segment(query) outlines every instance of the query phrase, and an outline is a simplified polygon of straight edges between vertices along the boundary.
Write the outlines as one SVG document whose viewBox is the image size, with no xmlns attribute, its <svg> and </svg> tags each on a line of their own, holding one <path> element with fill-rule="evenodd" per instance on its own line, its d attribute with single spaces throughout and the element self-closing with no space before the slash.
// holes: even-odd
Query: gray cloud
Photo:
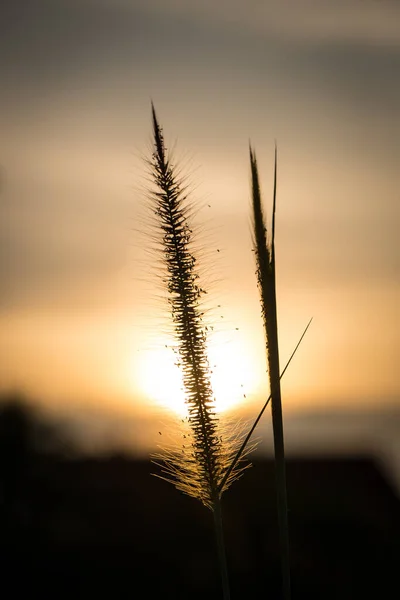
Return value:
<svg viewBox="0 0 400 600">
<path fill-rule="evenodd" d="M 210 25 L 221 28 L 241 30 L 250 35 L 259 33 L 290 38 L 294 40 L 325 41 L 336 41 L 341 42 L 349 39 L 369 43 L 400 44 L 400 36 L 397 24 L 400 17 L 400 9 L 397 0 L 384 0 L 379 2 L 354 0 L 337 0 L 333 3 L 329 0 L 255 0 L 232 0 L 216 3 L 212 0 L 207 0 L 197 3 L 190 3 L 185 0 L 121 0 L 86 0 L 88 6 L 101 11 L 119 10 L 124 15 L 140 10 L 152 15 L 154 19 L 171 17 L 186 21 L 205 22 Z"/>
<path fill-rule="evenodd" d="M 345 75 L 352 70 L 352 61 L 367 65 L 372 72 L 383 66 L 395 75 L 397 62 L 388 67 L 387 58 L 392 53 L 398 59 L 400 36 L 397 24 L 400 19 L 400 8 L 397 2 L 362 2 L 358 0 L 341 2 L 298 0 L 259 2 L 246 3 L 238 0 L 229 2 L 229 11 L 226 3 L 205 2 L 191 3 L 181 0 L 94 1 L 72 1 L 32 0 L 32 2 L 8 2 L 3 9 L 3 18 L 0 27 L 0 62 L 5 76 L 9 75 L 14 84 L 22 77 L 33 86 L 46 79 L 84 76 L 91 68 L 91 78 L 113 68 L 130 70 L 134 80 L 137 67 L 170 63 L 174 70 L 183 64 L 209 61 L 208 68 L 222 61 L 245 66 L 249 70 L 270 64 L 271 58 L 285 68 L 285 53 L 289 52 L 290 63 L 297 56 L 300 62 L 311 59 Z M 339 47 L 339 57 L 332 56 Z"/>
</svg>

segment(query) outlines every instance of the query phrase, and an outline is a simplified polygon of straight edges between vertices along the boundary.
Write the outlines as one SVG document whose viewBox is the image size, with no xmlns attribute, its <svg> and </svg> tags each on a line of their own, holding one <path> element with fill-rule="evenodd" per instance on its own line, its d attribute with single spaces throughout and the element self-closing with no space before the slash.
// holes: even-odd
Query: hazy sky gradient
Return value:
<svg viewBox="0 0 400 600">
<path fill-rule="evenodd" d="M 63 411 L 124 411 L 146 420 L 149 403 L 142 374 L 152 355 L 156 373 L 166 340 L 158 335 L 160 314 L 152 281 L 142 282 L 149 268 L 142 251 L 147 238 L 134 232 L 142 227 L 144 165 L 140 156 L 148 151 L 150 138 L 150 98 L 154 100 L 170 146 L 176 142 L 176 156 L 196 168 L 192 178 L 198 198 L 207 203 L 199 218 L 212 230 L 211 259 L 205 264 L 220 281 L 210 289 L 213 305 L 222 304 L 213 318 L 224 323 L 221 334 L 227 354 L 243 364 L 247 406 L 257 407 L 268 386 L 264 370 L 263 340 L 249 229 L 248 139 L 256 145 L 265 201 L 270 207 L 274 138 L 279 147 L 277 238 L 278 294 L 282 362 L 289 355 L 310 316 L 315 322 L 283 383 L 287 414 L 305 414 L 305 410 L 340 410 L 399 406 L 400 300 L 399 202 L 400 116 L 400 4 L 396 1 L 266 1 L 196 2 L 161 0 L 33 0 L 3 3 L 0 15 L 0 161 L 1 169 L 0 222 L 0 389 L 19 389 Z"/>
</svg>

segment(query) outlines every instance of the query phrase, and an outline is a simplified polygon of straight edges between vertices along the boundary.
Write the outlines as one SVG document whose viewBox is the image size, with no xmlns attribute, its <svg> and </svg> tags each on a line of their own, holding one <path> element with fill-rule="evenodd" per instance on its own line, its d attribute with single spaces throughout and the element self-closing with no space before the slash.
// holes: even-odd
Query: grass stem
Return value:
<svg viewBox="0 0 400 600">
<path fill-rule="evenodd" d="M 231 473 L 235 468 L 242 455 L 245 450 L 248 443 L 252 435 L 268 405 L 272 397 L 270 394 L 263 406 L 249 431 L 243 441 L 238 451 L 229 467 L 224 476 L 219 486 L 219 491 L 223 489 Z M 280 376 L 281 380 L 290 364 L 306 333 L 313 319 L 311 318 L 303 332 L 284 368 Z"/>
<path fill-rule="evenodd" d="M 213 512 L 224 600 L 230 599 L 228 575 L 223 534 L 220 498 L 223 490 L 218 491 L 218 484 L 227 466 L 228 456 L 230 461 L 231 453 L 228 447 L 225 453 L 217 417 L 207 354 L 207 328 L 203 322 L 203 311 L 201 307 L 201 299 L 206 292 L 200 284 L 197 262 L 197 258 L 194 254 L 190 199 L 165 145 L 163 132 L 152 104 L 153 140 L 153 151 L 150 163 L 150 169 L 154 186 L 149 196 L 155 220 L 157 245 L 162 262 L 162 280 L 166 289 L 176 345 L 178 363 L 181 370 L 188 415 L 187 419 L 191 432 L 189 442 L 174 450 L 165 449 L 164 456 L 159 457 L 163 463 L 164 479 L 173 482 L 178 489 L 197 498 Z"/>
<path fill-rule="evenodd" d="M 226 557 L 222 520 L 221 499 L 217 494 L 213 508 L 214 524 L 216 536 L 219 564 L 222 583 L 223 597 L 224 600 L 230 600 L 230 594 L 229 581 Z"/>
<path fill-rule="evenodd" d="M 276 294 L 275 236 L 276 191 L 277 185 L 277 149 L 275 144 L 274 187 L 273 194 L 272 233 L 270 243 L 267 242 L 267 230 L 263 213 L 257 163 L 255 154 L 250 146 L 250 162 L 252 178 L 253 221 L 254 229 L 254 239 L 258 281 L 261 297 L 261 302 L 266 338 L 267 353 L 271 400 L 276 476 L 279 534 L 283 589 L 283 600 L 291 600 L 289 539 L 287 494 L 282 405 L 281 395 Z"/>
</svg>

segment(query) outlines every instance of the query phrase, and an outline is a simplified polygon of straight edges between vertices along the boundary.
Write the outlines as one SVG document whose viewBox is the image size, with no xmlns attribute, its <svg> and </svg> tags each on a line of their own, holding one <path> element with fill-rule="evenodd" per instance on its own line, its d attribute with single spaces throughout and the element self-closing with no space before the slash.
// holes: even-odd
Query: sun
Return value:
<svg viewBox="0 0 400 600">
<path fill-rule="evenodd" d="M 248 396 L 258 387 L 259 377 L 257 370 L 258 365 L 251 351 L 251 345 L 241 338 L 234 341 L 215 343 L 210 344 L 208 355 L 210 368 L 210 377 L 215 399 L 215 408 L 218 413 L 231 410 L 246 402 Z M 187 409 L 181 371 L 176 364 L 176 356 L 168 344 L 143 352 L 137 374 L 139 387 L 148 400 L 181 416 L 187 416 Z"/>
<path fill-rule="evenodd" d="M 209 356 L 212 386 L 216 400 L 216 408 L 217 412 L 223 412 L 234 408 L 245 403 L 247 396 L 253 392 L 256 386 L 258 377 L 255 369 L 255 365 L 251 358 L 251 353 L 244 343 L 237 340 L 238 341 L 211 345 L 209 352 Z"/>
<path fill-rule="evenodd" d="M 166 347 L 148 350 L 143 354 L 138 374 L 140 389 L 148 399 L 163 408 L 166 408 L 176 413 L 180 416 L 186 416 L 187 410 L 181 372 L 176 364 L 176 357 L 171 348 Z"/>
</svg>

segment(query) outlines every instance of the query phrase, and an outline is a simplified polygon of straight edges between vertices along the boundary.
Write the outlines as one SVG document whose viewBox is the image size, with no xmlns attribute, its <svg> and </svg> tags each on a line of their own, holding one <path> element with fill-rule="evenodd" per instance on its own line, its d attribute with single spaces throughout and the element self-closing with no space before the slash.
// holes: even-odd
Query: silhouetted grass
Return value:
<svg viewBox="0 0 400 600">
<path fill-rule="evenodd" d="M 207 327 L 203 321 L 202 298 L 206 291 L 201 285 L 198 264 L 193 248 L 192 206 L 187 192 L 165 147 L 163 135 L 153 105 L 152 110 L 153 132 L 153 153 L 150 166 L 154 187 L 149 196 L 155 216 L 158 233 L 158 248 L 162 255 L 164 268 L 163 279 L 168 296 L 168 300 L 176 343 L 177 363 L 181 369 L 188 413 L 187 422 L 189 426 L 188 441 L 180 447 L 172 446 L 164 447 L 155 457 L 162 470 L 162 478 L 173 483 L 178 489 L 198 499 L 213 512 L 224 596 L 225 600 L 230 597 L 221 515 L 221 495 L 238 475 L 238 470 L 230 469 L 228 476 L 225 475 L 238 449 L 237 436 L 223 436 L 220 420 L 215 410 L 215 400 L 210 379 L 210 370 L 207 355 Z"/>
<path fill-rule="evenodd" d="M 266 338 L 268 368 L 271 396 L 273 432 L 276 470 L 278 514 L 283 584 L 283 596 L 285 600 L 289 600 L 291 595 L 290 588 L 290 565 L 287 508 L 286 474 L 280 378 L 276 292 L 275 237 L 276 190 L 277 180 L 277 149 L 275 145 L 274 187 L 273 196 L 272 223 L 270 240 L 267 239 L 267 229 L 262 206 L 257 164 L 255 153 L 250 146 L 250 160 L 252 183 L 253 231 L 258 283 L 261 297 L 261 306 Z"/>
<path fill-rule="evenodd" d="M 276 312 L 274 236 L 276 193 L 276 154 L 272 235 L 271 241 L 267 243 L 255 155 L 250 148 L 252 179 L 254 237 L 258 279 L 262 302 L 262 311 L 266 332 L 271 393 L 245 438 L 239 427 L 227 431 L 216 412 L 207 353 L 207 326 L 204 321 L 203 295 L 207 293 L 201 282 L 198 259 L 194 252 L 192 219 L 194 210 L 188 191 L 165 146 L 163 134 L 152 104 L 153 142 L 152 158 L 148 161 L 153 186 L 148 193 L 155 228 L 152 239 L 162 263 L 161 279 L 166 291 L 176 346 L 177 364 L 181 369 L 188 415 L 183 424 L 187 426 L 184 445 L 164 444 L 152 460 L 162 469 L 158 477 L 174 484 L 177 489 L 198 499 L 213 512 L 224 596 L 225 600 L 230 597 L 221 515 L 221 495 L 243 471 L 240 461 L 253 449 L 250 439 L 271 397 L 278 487 L 278 503 L 285 600 L 290 597 L 290 588 L 285 471 L 280 381 L 308 329 L 308 324 L 283 371 L 279 374 L 279 361 Z"/>
</svg>

